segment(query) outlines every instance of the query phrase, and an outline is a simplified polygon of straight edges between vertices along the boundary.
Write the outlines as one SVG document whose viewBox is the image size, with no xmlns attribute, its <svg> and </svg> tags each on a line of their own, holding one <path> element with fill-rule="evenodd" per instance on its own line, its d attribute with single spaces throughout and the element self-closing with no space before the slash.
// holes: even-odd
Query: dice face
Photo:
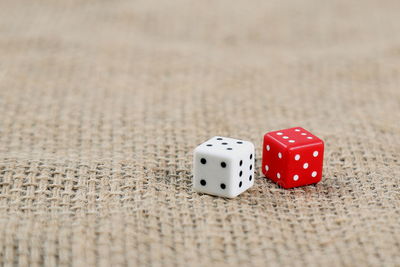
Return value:
<svg viewBox="0 0 400 267">
<path fill-rule="evenodd" d="M 263 174 L 268 178 L 272 180 L 284 188 L 291 188 L 318 183 L 322 178 L 324 142 L 320 139 L 306 130 L 300 127 L 293 128 L 266 133 L 264 137 L 263 149 L 262 170 Z"/>
<path fill-rule="evenodd" d="M 249 188 L 254 184 L 254 163 L 255 155 L 254 146 L 251 142 L 230 138 L 217 136 L 212 138 L 200 145 L 194 150 L 193 165 L 194 169 L 193 176 L 193 187 L 195 191 L 209 194 L 219 196 L 231 198 L 235 197 Z"/>
</svg>

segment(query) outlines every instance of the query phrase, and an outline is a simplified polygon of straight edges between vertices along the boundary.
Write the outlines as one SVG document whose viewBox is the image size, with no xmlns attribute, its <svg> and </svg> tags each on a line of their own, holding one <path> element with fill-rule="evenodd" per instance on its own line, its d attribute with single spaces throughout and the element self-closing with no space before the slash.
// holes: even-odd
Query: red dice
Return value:
<svg viewBox="0 0 400 267">
<path fill-rule="evenodd" d="M 262 166 L 262 170 L 265 176 L 284 188 L 291 188 L 318 183 L 322 178 L 324 142 L 313 134 L 300 127 L 287 129 L 278 131 L 270 132 L 264 135 Z"/>
</svg>

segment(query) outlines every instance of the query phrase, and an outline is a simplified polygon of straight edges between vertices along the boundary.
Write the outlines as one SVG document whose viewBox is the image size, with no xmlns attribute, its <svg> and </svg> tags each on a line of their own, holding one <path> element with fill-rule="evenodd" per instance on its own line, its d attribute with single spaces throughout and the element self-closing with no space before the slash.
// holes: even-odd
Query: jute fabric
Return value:
<svg viewBox="0 0 400 267">
<path fill-rule="evenodd" d="M 186 0 L 136 1 L 2 1 L 0 5 L 0 265 L 42 266 L 400 266 L 400 2 L 371 0 L 359 1 L 338 0 L 250 1 L 190 1 Z M 192 189 L 192 151 L 200 143 L 215 135 L 251 140 L 257 146 L 255 186 L 233 200 L 195 193 Z M 264 178 L 261 172 L 262 137 L 265 132 L 301 125 L 326 141 L 324 176 L 319 185 L 285 190 Z"/>
</svg>

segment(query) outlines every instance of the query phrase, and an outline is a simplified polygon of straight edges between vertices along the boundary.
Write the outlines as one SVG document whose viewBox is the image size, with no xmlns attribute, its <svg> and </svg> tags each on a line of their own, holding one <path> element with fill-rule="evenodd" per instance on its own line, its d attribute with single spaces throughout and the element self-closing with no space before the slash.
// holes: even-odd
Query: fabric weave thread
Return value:
<svg viewBox="0 0 400 267">
<path fill-rule="evenodd" d="M 284 1 L 121 1 L 19 1 L 0 1 L 0 266 L 47 266 L 267 266 L 400 266 L 400 163 L 400 30 L 399 1 Z M 192 149 L 215 134 L 253 141 L 256 146 L 255 186 L 233 200 L 194 193 L 191 187 Z M 326 142 L 324 177 L 319 185 L 287 190 L 282 189 L 263 177 L 260 170 L 262 137 L 265 132 L 302 125 Z"/>
</svg>

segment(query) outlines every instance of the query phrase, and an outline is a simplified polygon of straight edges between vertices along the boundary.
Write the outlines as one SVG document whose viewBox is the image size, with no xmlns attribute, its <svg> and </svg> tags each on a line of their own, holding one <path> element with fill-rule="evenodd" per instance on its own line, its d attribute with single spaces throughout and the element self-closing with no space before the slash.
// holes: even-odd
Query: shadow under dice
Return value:
<svg viewBox="0 0 400 267">
<path fill-rule="evenodd" d="M 197 147 L 194 151 L 194 160 L 193 165 L 194 169 L 193 182 L 193 187 L 195 191 L 209 194 L 219 196 L 231 198 L 235 197 L 249 188 L 254 184 L 254 163 L 255 153 L 254 146 L 251 142 L 224 137 L 215 136 Z"/>
<path fill-rule="evenodd" d="M 266 133 L 264 137 L 262 167 L 262 171 L 266 177 L 272 180 L 284 188 L 290 188 L 318 183 L 322 177 L 323 162 L 324 144 L 322 140 L 304 129 L 300 127 L 293 128 Z"/>
</svg>

